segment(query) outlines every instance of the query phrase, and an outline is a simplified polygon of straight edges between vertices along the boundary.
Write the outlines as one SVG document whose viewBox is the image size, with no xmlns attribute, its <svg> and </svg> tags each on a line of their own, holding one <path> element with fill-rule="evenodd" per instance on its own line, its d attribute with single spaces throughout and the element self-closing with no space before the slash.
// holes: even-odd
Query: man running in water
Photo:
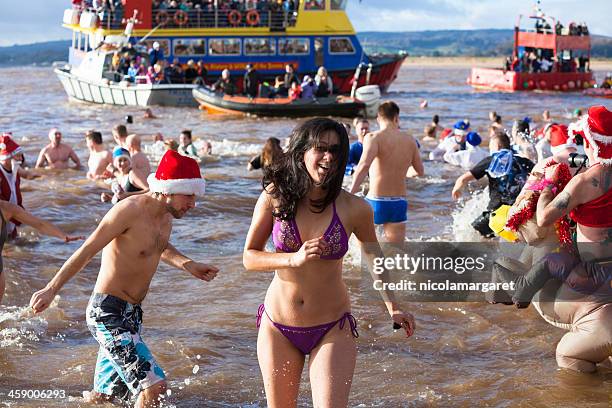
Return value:
<svg viewBox="0 0 612 408">
<path fill-rule="evenodd" d="M 46 167 L 56 169 L 65 169 L 69 168 L 69 160 L 73 160 L 74 164 L 73 168 L 78 170 L 81 166 L 80 160 L 72 148 L 61 141 L 62 137 L 62 133 L 56 128 L 52 128 L 48 135 L 50 143 L 41 150 L 38 157 L 35 167 L 37 168 Z"/>
<path fill-rule="evenodd" d="M 195 195 L 203 195 L 205 183 L 196 161 L 169 150 L 163 157 L 156 173 L 149 176 L 150 192 L 123 200 L 109 211 L 89 238 L 66 262 L 46 287 L 33 295 L 30 304 L 36 313 L 44 311 L 50 304 L 64 284 L 87 265 L 98 252 L 103 249 L 101 267 L 86 313 L 88 327 L 100 345 L 96 367 L 93 392 L 84 395 L 89 403 L 112 400 L 115 396 L 127 401 L 131 395 L 137 399 L 136 407 L 158 406 L 160 396 L 166 389 L 165 375 L 140 336 L 142 317 L 141 304 L 146 295 L 160 259 L 170 265 L 187 272 L 199 279 L 210 281 L 216 276 L 218 269 L 212 266 L 196 262 L 180 253 L 169 241 L 173 218 L 182 218 L 195 204 Z"/>
<path fill-rule="evenodd" d="M 374 223 L 378 225 L 382 224 L 386 240 L 390 242 L 403 242 L 405 238 L 407 214 L 406 187 L 405 182 L 408 169 L 412 167 L 418 176 L 424 176 L 424 169 L 417 144 L 413 137 L 399 130 L 399 107 L 393 101 L 388 101 L 381 104 L 378 110 L 377 120 L 380 130 L 366 135 L 364 139 L 362 156 L 355 170 L 350 192 L 354 194 L 359 188 L 368 172 L 370 176 L 370 189 L 366 199 L 372 207 L 374 212 Z"/>
</svg>

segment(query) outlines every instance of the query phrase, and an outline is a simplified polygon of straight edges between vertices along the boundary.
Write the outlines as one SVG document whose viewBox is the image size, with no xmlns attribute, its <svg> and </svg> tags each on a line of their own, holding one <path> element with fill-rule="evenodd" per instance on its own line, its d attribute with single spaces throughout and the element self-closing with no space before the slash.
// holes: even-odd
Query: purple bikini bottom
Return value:
<svg viewBox="0 0 612 408">
<path fill-rule="evenodd" d="M 298 349 L 305 355 L 310 354 L 322 339 L 335 325 L 339 323 L 339 329 L 343 329 L 346 322 L 348 320 L 352 334 L 355 338 L 359 337 L 356 320 L 353 315 L 347 312 L 338 320 L 324 324 L 310 327 L 298 327 L 288 326 L 276 323 L 272 320 L 265 310 L 264 304 L 260 304 L 257 315 L 257 327 L 260 327 L 262 317 L 264 313 L 276 328 Z"/>
</svg>

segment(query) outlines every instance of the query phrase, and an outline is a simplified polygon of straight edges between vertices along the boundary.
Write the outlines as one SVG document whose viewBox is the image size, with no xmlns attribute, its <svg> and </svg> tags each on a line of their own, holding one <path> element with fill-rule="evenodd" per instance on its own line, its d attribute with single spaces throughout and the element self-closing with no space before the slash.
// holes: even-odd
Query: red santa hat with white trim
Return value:
<svg viewBox="0 0 612 408">
<path fill-rule="evenodd" d="M 198 163 L 194 159 L 184 156 L 173 150 L 168 150 L 161 159 L 157 170 L 154 174 L 150 174 L 147 179 L 150 191 L 168 195 L 175 194 L 203 196 L 205 192 L 205 181 L 201 175 Z"/>
<path fill-rule="evenodd" d="M 11 133 L 2 133 L 0 136 L 0 160 L 5 160 L 11 158 L 20 153 L 22 153 L 22 149 L 11 137 Z"/>
<path fill-rule="evenodd" d="M 576 134 L 583 134 L 585 141 L 593 150 L 594 157 L 603 165 L 608 166 L 612 166 L 612 113 L 603 106 L 593 106 L 589 108 L 588 113 L 575 122 L 569 125 L 568 130 L 570 139 L 573 143 Z"/>
<path fill-rule="evenodd" d="M 569 140 L 568 130 L 568 126 L 557 124 L 551 124 L 547 129 L 547 131 L 550 131 L 550 136 L 551 152 L 554 154 L 558 154 L 565 149 L 572 148 L 576 149 L 576 144 Z"/>
</svg>

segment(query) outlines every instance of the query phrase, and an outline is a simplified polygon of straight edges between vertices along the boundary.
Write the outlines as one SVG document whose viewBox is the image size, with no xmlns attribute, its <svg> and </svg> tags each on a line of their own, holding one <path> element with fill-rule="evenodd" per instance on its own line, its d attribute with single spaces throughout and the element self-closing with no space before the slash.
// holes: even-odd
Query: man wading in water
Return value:
<svg viewBox="0 0 612 408">
<path fill-rule="evenodd" d="M 46 287 L 33 295 L 29 305 L 39 314 L 47 308 L 65 283 L 88 264 L 91 259 L 102 249 L 101 268 L 86 313 L 88 327 L 100 345 L 96 367 L 93 391 L 84 393 L 85 400 L 91 403 L 112 400 L 115 396 L 128 401 L 131 394 L 136 399 L 136 407 L 158 406 L 160 395 L 166 391 L 165 375 L 140 337 L 142 318 L 141 303 L 145 297 L 160 260 L 206 281 L 212 280 L 219 270 L 215 267 L 195 262 L 182 254 L 168 242 L 172 227 L 173 218 L 182 218 L 195 204 L 195 196 L 204 194 L 205 182 L 195 161 L 169 150 L 162 159 L 156 173 L 149 176 L 148 180 L 151 192 L 125 199 L 112 208 L 82 246 L 72 255 Z"/>
</svg>

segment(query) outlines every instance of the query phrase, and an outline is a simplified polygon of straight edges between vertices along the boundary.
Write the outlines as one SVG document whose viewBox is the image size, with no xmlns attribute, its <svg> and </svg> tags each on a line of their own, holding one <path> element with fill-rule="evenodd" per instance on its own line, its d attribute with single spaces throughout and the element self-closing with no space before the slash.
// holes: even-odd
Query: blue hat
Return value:
<svg viewBox="0 0 612 408">
<path fill-rule="evenodd" d="M 129 159 L 131 159 L 129 152 L 126 149 L 119 146 L 116 146 L 113 150 L 112 156 L 113 160 L 119 157 L 124 156 L 128 158 Z"/>
<path fill-rule="evenodd" d="M 481 144 L 482 140 L 478 133 L 476 132 L 469 132 L 466 137 L 466 142 L 475 147 Z"/>
</svg>

